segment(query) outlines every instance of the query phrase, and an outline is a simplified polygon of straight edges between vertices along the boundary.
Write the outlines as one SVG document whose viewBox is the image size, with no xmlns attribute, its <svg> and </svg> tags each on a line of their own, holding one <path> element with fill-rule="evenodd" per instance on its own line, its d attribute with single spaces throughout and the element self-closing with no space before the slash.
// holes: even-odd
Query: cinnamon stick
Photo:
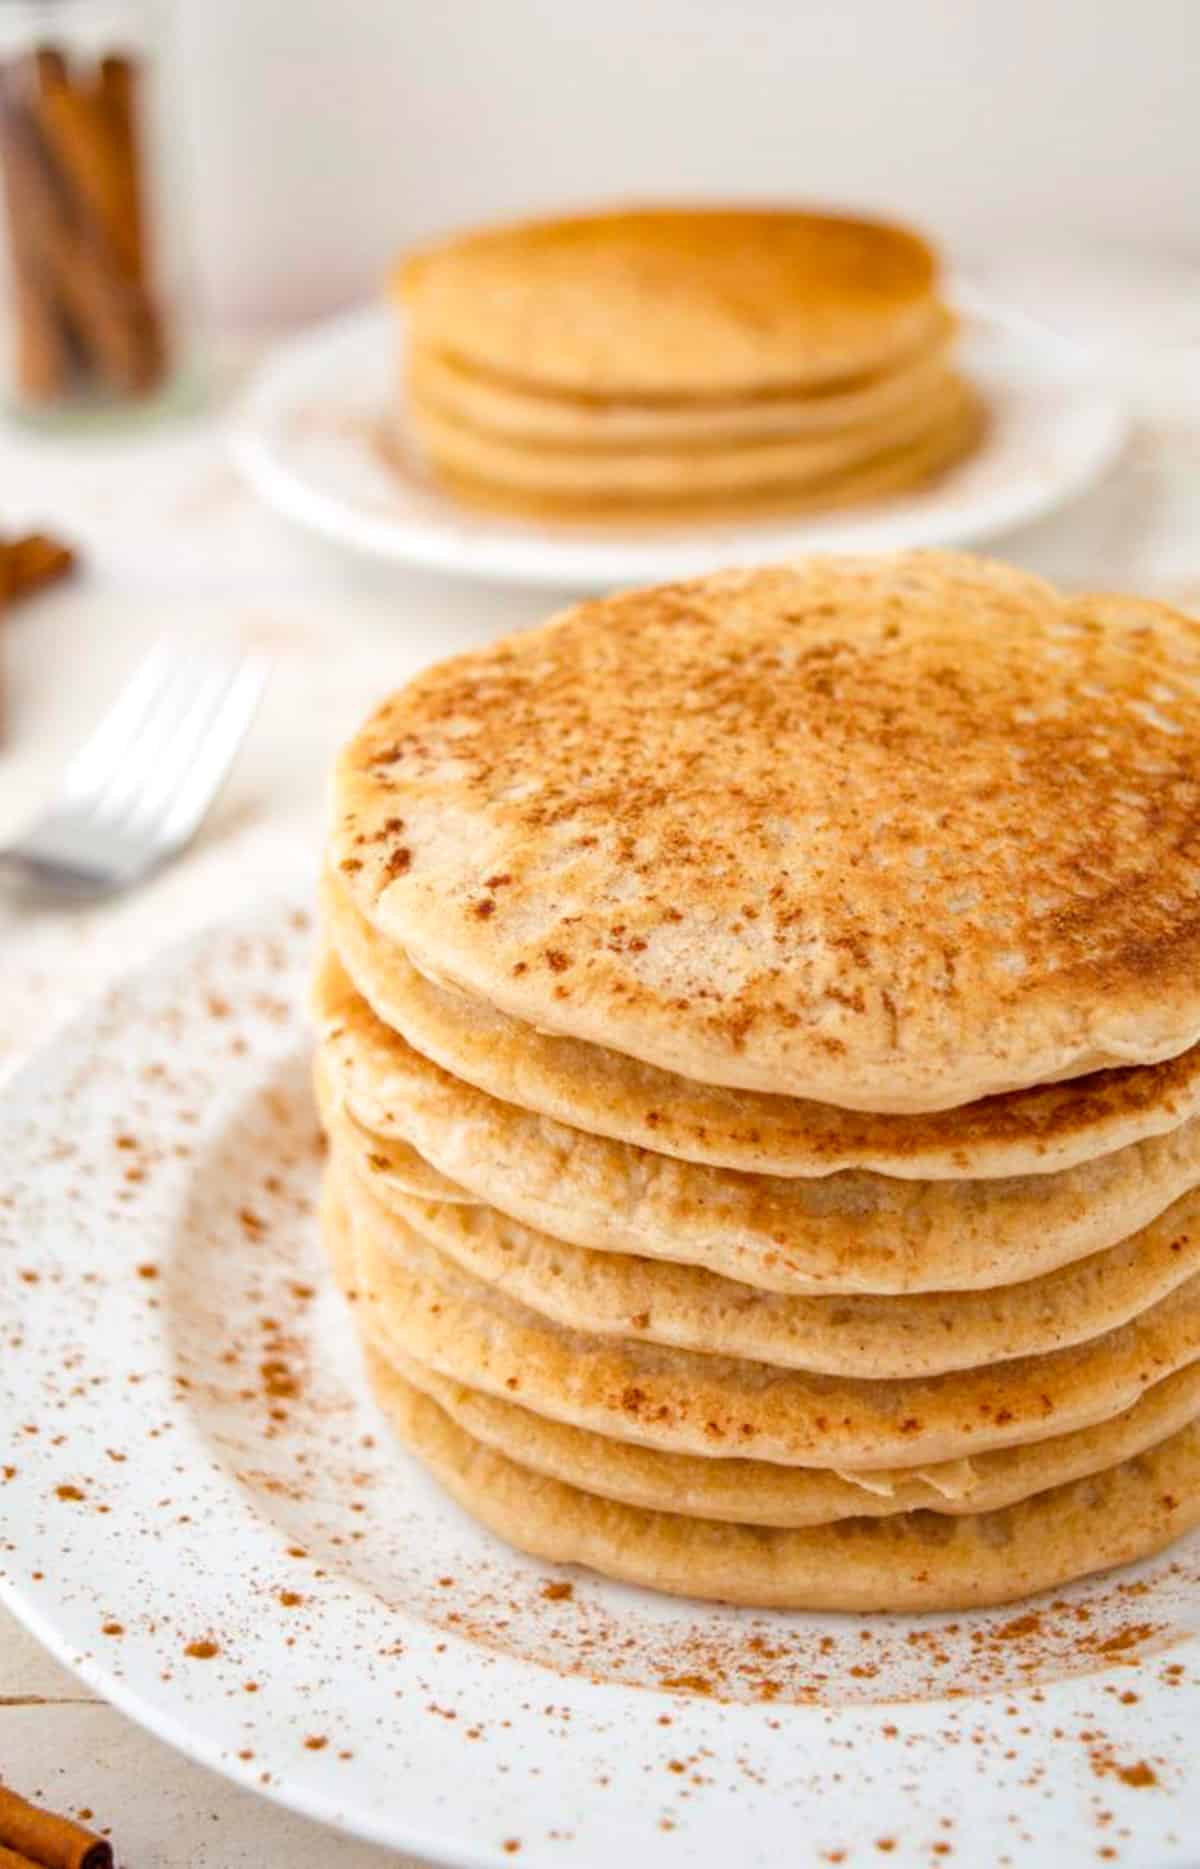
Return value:
<svg viewBox="0 0 1200 1869">
<path fill-rule="evenodd" d="M 13 331 L 15 346 L 13 366 L 17 388 L 24 399 L 35 402 L 52 401 L 65 391 L 71 372 L 71 349 L 56 307 L 52 285 L 37 259 L 36 240 L 28 224 L 26 207 L 19 190 L 14 186 L 11 165 L 6 159 L 2 165 L 6 208 L 12 252 Z"/>
<path fill-rule="evenodd" d="M 124 54 L 112 54 L 102 58 L 97 89 L 114 151 L 117 189 L 130 276 L 141 291 L 147 348 L 155 381 L 164 374 L 167 363 L 167 340 L 162 308 L 156 294 L 146 201 L 145 168 L 139 132 L 140 66 Z"/>
<path fill-rule="evenodd" d="M 67 575 L 74 569 L 76 558 L 72 548 L 46 534 L 33 533 L 5 542 L 0 540 L 0 601 L 7 603 L 22 598 Z"/>
<path fill-rule="evenodd" d="M 57 307 L 53 283 L 40 262 L 37 227 L 32 215 L 33 205 L 21 185 L 19 168 L 11 158 L 6 114 L 0 121 L 0 164 L 11 253 L 11 288 L 13 296 L 15 353 L 13 363 L 17 388 L 24 398 L 37 402 L 52 400 L 66 389 L 72 368 L 72 354 L 68 336 Z"/>
<path fill-rule="evenodd" d="M 5 1787 L 0 1785 L 0 1844 L 23 1866 L 33 1864 L 42 1869 L 112 1869 L 112 1848 L 107 1841 L 69 1818 L 56 1815 L 33 1805 Z"/>
<path fill-rule="evenodd" d="M 141 185 L 136 102 L 138 67 L 121 53 L 111 53 L 94 66 L 71 65 L 58 47 L 47 45 L 0 69 L 0 148 L 12 251 L 17 333 L 17 383 L 29 399 L 43 402 L 70 390 L 75 377 L 97 376 L 122 396 L 146 393 L 160 381 L 166 360 L 162 319 L 151 289 Z"/>
<path fill-rule="evenodd" d="M 91 217 L 97 235 L 108 247 L 116 269 L 127 278 L 137 278 L 134 233 L 129 221 L 128 198 L 118 154 L 101 98 L 52 68 L 39 68 L 37 103 L 39 122 L 51 158 L 60 168 L 64 191 L 77 196 L 81 217 Z"/>
<path fill-rule="evenodd" d="M 154 377 L 133 291 L 106 264 L 97 244 L 80 221 L 53 170 L 32 112 L 21 107 L 6 89 L 1 106 L 6 161 L 15 187 L 28 205 L 28 226 L 38 276 L 49 281 L 82 346 L 114 389 L 133 394 L 150 386 Z"/>
<path fill-rule="evenodd" d="M 34 66 L 39 83 L 64 82 L 68 74 L 68 63 L 66 54 L 62 48 L 45 42 L 35 50 L 33 57 Z"/>
<path fill-rule="evenodd" d="M 161 373 L 161 347 L 156 315 L 139 276 L 139 264 L 134 250 L 139 231 L 129 222 L 129 193 L 108 110 L 89 91 L 79 73 L 71 74 L 44 50 L 37 58 L 37 83 L 30 101 L 30 112 L 46 175 L 56 196 L 63 227 L 73 234 L 70 253 L 71 280 L 59 281 L 65 296 L 75 287 L 75 313 L 84 319 L 84 339 L 92 339 L 99 367 L 117 390 L 139 392 L 152 387 Z M 87 292 L 87 303 L 78 302 L 80 288 Z"/>
<path fill-rule="evenodd" d="M 101 60 L 96 96 L 109 131 L 113 166 L 113 186 L 116 199 L 115 219 L 122 231 L 123 257 L 130 277 L 145 285 L 148 276 L 147 243 L 141 178 L 142 172 L 138 143 L 137 68 L 129 57 L 112 53 Z"/>
</svg>

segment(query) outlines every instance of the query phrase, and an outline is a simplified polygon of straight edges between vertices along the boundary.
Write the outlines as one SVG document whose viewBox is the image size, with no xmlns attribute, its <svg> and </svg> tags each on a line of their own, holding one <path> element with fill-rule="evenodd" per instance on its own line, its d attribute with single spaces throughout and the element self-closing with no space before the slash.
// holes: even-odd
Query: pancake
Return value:
<svg viewBox="0 0 1200 1869">
<path fill-rule="evenodd" d="M 988 417 L 980 398 L 969 393 L 954 417 L 918 440 L 892 448 L 858 466 L 799 485 L 782 483 L 748 489 L 744 492 L 652 498 L 642 495 L 631 503 L 622 495 L 606 501 L 594 495 L 532 493 L 492 480 L 457 473 L 443 461 L 422 458 L 412 451 L 406 420 L 399 421 L 392 436 L 383 435 L 383 451 L 402 472 L 432 477 L 451 498 L 501 516 L 544 526 L 565 525 L 599 534 L 615 529 L 626 537 L 631 529 L 667 530 L 697 523 L 745 525 L 806 512 L 822 512 L 878 501 L 928 486 L 977 447 Z"/>
<path fill-rule="evenodd" d="M 395 1352 L 367 1346 L 375 1393 L 387 1411 L 390 1372 L 431 1398 L 466 1434 L 539 1474 L 628 1505 L 690 1517 L 781 1528 L 815 1527 L 849 1517 L 882 1518 L 919 1510 L 955 1516 L 1003 1509 L 1050 1488 L 1092 1475 L 1154 1447 L 1195 1420 L 1200 1409 L 1200 1366 L 1194 1366 L 1160 1383 L 1127 1412 L 1096 1427 L 1033 1444 L 983 1455 L 972 1463 L 972 1483 L 963 1490 L 942 1491 L 938 1468 L 884 1476 L 879 1491 L 866 1491 L 852 1475 L 738 1459 L 712 1460 L 658 1452 L 557 1422 L 444 1377 Z"/>
<path fill-rule="evenodd" d="M 579 1131 L 486 1096 L 440 1069 L 376 1019 L 328 955 L 314 985 L 321 1063 L 334 1098 L 374 1138 L 372 1150 L 386 1162 L 390 1139 L 405 1142 L 457 1189 L 551 1237 L 584 1248 L 699 1266 L 765 1292 L 890 1294 L 981 1290 L 1035 1279 L 1113 1246 L 1155 1219 L 1197 1183 L 1200 1122 L 1062 1174 L 981 1181 L 919 1183 L 854 1170 L 810 1180 L 753 1175 L 685 1162 Z"/>
<path fill-rule="evenodd" d="M 1175 1129 L 1200 1114 L 1200 1047 L 1154 1065 L 1128 1067 L 1000 1095 L 949 1111 L 913 1116 L 875 1116 L 815 1102 L 699 1083 L 597 1045 L 537 1029 L 418 971 L 398 946 L 385 940 L 356 908 L 342 877 L 327 870 L 320 892 L 325 929 L 348 976 L 380 1020 L 445 1070 L 498 1098 L 581 1129 L 681 1158 L 754 1172 L 806 1176 L 862 1167 L 895 1177 L 963 1179 L 1056 1172 Z M 1122 1164 L 1144 1187 L 1157 1184 L 1154 1151 Z"/>
<path fill-rule="evenodd" d="M 1042 581 L 1002 565 L 939 553 L 887 559 L 824 560 L 717 576 L 580 605 L 544 627 L 440 664 L 382 705 L 338 765 L 332 854 L 361 912 L 419 965 L 515 1017 L 703 1081 L 894 1114 L 946 1108 L 1029 1085 L 1174 1056 L 1200 1039 L 1200 721 L 1191 698 L 1200 675 L 1200 626 L 1158 605 L 1096 596 L 1062 598 Z"/>
<path fill-rule="evenodd" d="M 453 474 L 540 498 L 637 507 L 642 502 L 671 501 L 682 506 L 695 499 L 731 498 L 771 491 L 837 490 L 840 478 L 906 447 L 939 446 L 942 436 L 957 433 L 973 396 L 961 380 L 946 370 L 923 396 L 848 427 L 815 434 L 656 447 L 634 443 L 624 448 L 582 449 L 522 441 L 466 424 L 414 390 L 407 405 L 406 421 L 423 453 L 435 467 L 448 468 Z"/>
<path fill-rule="evenodd" d="M 505 1451 L 511 1451 L 515 1434 L 521 1433 L 526 1463 L 561 1478 L 577 1477 L 583 1460 L 593 1469 L 626 1474 L 629 1486 L 655 1486 L 667 1474 L 690 1474 L 689 1486 L 711 1502 L 732 1497 L 740 1482 L 754 1486 L 754 1498 L 783 1510 L 815 1514 L 820 1501 L 860 1500 L 867 1511 L 907 1489 L 925 1489 L 912 1505 L 964 1498 L 978 1485 L 978 1471 L 987 1463 L 1012 1459 L 1013 1449 L 983 1458 L 982 1462 L 963 1460 L 916 1468 L 885 1469 L 840 1475 L 826 1470 L 788 1468 L 734 1458 L 720 1461 L 662 1454 L 629 1442 L 619 1442 L 558 1422 L 444 1376 L 400 1352 L 365 1304 L 357 1316 L 368 1355 L 381 1365 L 388 1364 L 446 1408 L 462 1426 Z M 343 1203 L 337 1198 L 333 1176 L 326 1176 L 321 1203 L 321 1235 L 340 1289 L 353 1307 L 364 1294 L 365 1280 Z M 1165 1393 L 1171 1383 L 1186 1383 L 1189 1372 L 1181 1372 L 1154 1392 Z M 754 1515 L 740 1512 L 733 1516 L 751 1520 Z M 718 1505 L 711 1515 L 728 1516 Z M 1058 1444 L 1053 1441 L 1037 1444 L 1048 1449 Z M 638 1497 L 629 1502 L 650 1503 Z"/>
<path fill-rule="evenodd" d="M 648 404 L 537 393 L 476 371 L 436 349 L 416 349 L 407 358 L 405 394 L 466 427 L 522 441 L 589 449 L 600 449 L 760 439 L 769 435 L 819 434 L 856 426 L 921 400 L 941 382 L 954 332 L 955 319 L 943 312 L 938 330 L 918 350 L 877 374 L 818 388 L 803 396 L 757 396 L 723 401 L 707 398 Z"/>
<path fill-rule="evenodd" d="M 328 1124 L 339 1176 L 350 1175 L 379 1211 L 378 1238 L 386 1248 L 388 1214 L 481 1281 L 564 1327 L 828 1374 L 883 1378 L 940 1374 L 1047 1352 L 1103 1335 L 1142 1313 L 1200 1271 L 1200 1194 L 1188 1195 L 1132 1239 L 1040 1279 L 978 1293 L 925 1293 L 906 1296 L 812 1296 L 765 1293 L 697 1268 L 574 1247 L 515 1222 L 490 1207 L 425 1200 L 390 1182 L 382 1154 L 363 1148 L 336 1114 Z"/>
<path fill-rule="evenodd" d="M 1006 1602 L 1154 1553 L 1200 1521 L 1200 1428 L 1191 1423 L 1153 1449 L 1096 1475 L 1055 1488 L 1002 1511 L 954 1518 L 931 1512 L 843 1519 L 827 1526 L 785 1531 L 636 1509 L 559 1482 L 508 1459 L 462 1430 L 437 1403 L 390 1369 L 373 1365 L 379 1397 L 393 1430 L 463 1508 L 508 1543 L 545 1561 L 582 1564 L 611 1577 L 675 1595 L 714 1598 L 760 1608 L 910 1612 L 963 1609 Z"/>
<path fill-rule="evenodd" d="M 441 350 L 418 349 L 407 358 L 408 390 L 466 426 L 520 440 L 587 450 L 689 442 L 701 446 L 728 440 L 820 433 L 852 427 L 917 400 L 940 381 L 958 328 L 955 316 L 940 306 L 928 335 L 920 345 L 879 372 L 817 385 L 804 392 L 719 398 L 709 396 L 631 401 L 533 389 L 477 370 Z"/>
<path fill-rule="evenodd" d="M 441 1175 L 410 1146 L 396 1139 L 381 1141 L 364 1128 L 340 1101 L 319 1056 L 314 1068 L 314 1088 L 323 1123 L 327 1133 L 336 1127 L 343 1150 L 352 1154 L 360 1172 L 369 1178 L 380 1177 L 394 1195 L 413 1197 L 424 1202 L 475 1204 L 475 1197 Z"/>
<path fill-rule="evenodd" d="M 716 1458 L 734 1456 L 841 1471 L 949 1461 L 1093 1426 L 1133 1406 L 1148 1389 L 1200 1358 L 1200 1277 L 1195 1277 L 1135 1320 L 1088 1343 L 1038 1356 L 940 1376 L 879 1381 L 827 1376 L 566 1330 L 476 1279 L 389 1214 L 386 1247 L 380 1243 L 377 1213 L 349 1178 L 334 1184 L 351 1226 L 359 1273 L 359 1309 L 401 1354 L 466 1384 L 569 1424 L 664 1451 Z"/>
<path fill-rule="evenodd" d="M 854 1515 L 880 1516 L 922 1508 L 951 1514 L 1000 1509 L 1034 1493 L 1091 1474 L 1148 1449 L 1192 1420 L 1200 1407 L 1200 1364 L 1194 1364 L 1154 1386 L 1129 1410 L 1095 1427 L 924 1469 L 897 1468 L 841 1474 L 818 1468 L 787 1467 L 740 1458 L 715 1459 L 660 1452 L 559 1422 L 445 1376 L 406 1356 L 371 1326 L 369 1308 L 359 1317 L 381 1382 L 387 1365 L 438 1403 L 468 1434 L 540 1473 L 632 1505 L 752 1524 L 803 1526 Z M 331 1198 L 322 1217 L 325 1237 L 339 1281 L 351 1302 L 357 1302 L 360 1275 L 347 1224 Z"/>
<path fill-rule="evenodd" d="M 481 229 L 411 255 L 397 269 L 395 286 L 419 346 L 432 345 L 473 367 L 528 387 L 626 399 L 785 393 L 882 369 L 926 341 L 940 321 L 933 255 L 918 235 L 883 224 L 784 209 L 664 206 L 613 210 Z"/>
</svg>

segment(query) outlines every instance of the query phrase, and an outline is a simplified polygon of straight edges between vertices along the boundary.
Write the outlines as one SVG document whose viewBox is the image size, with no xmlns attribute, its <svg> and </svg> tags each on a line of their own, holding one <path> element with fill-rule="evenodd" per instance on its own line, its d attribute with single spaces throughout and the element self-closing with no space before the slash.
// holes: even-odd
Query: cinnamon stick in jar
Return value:
<svg viewBox="0 0 1200 1869">
<path fill-rule="evenodd" d="M 13 296 L 14 371 L 17 389 L 26 398 L 35 402 L 52 401 L 66 389 L 72 369 L 71 348 L 50 277 L 42 265 L 35 203 L 23 184 L 9 139 L 16 131 L 10 73 L 0 73 L 0 164 L 10 247 L 10 286 Z"/>
<path fill-rule="evenodd" d="M 0 1869 L 13 1869 L 13 1863 L 24 1869 L 36 1864 L 42 1869 L 112 1869 L 113 1857 L 111 1845 L 104 1839 L 71 1819 L 53 1814 L 30 1803 L 5 1787 L 0 1785 Z"/>
<path fill-rule="evenodd" d="M 146 389 L 156 383 L 162 364 L 157 315 L 145 289 L 133 108 L 133 73 L 128 59 L 111 60 L 116 107 L 101 90 L 103 67 L 96 77 L 71 80 L 66 72 L 40 60 L 36 112 L 49 163 L 60 175 L 64 197 L 73 204 L 82 251 L 73 254 L 73 264 L 95 274 L 93 288 L 104 296 L 125 338 L 115 388 Z"/>
<path fill-rule="evenodd" d="M 116 397 L 144 396 L 161 382 L 167 361 L 162 310 L 157 301 L 147 251 L 137 110 L 138 67 L 134 59 L 118 51 L 90 62 L 71 61 L 60 48 L 46 44 L 0 67 L 0 167 L 3 171 L 13 279 L 16 389 L 22 398 L 41 404 L 100 386 Z"/>
<path fill-rule="evenodd" d="M 118 199 L 114 219 L 121 232 L 127 275 L 145 285 L 147 277 L 147 240 L 138 149 L 137 106 L 138 69 L 133 60 L 122 54 L 109 54 L 100 61 L 97 99 L 109 128 L 114 163 L 114 188 Z"/>
<path fill-rule="evenodd" d="M 120 282 L 108 270 L 92 239 L 71 211 L 40 144 L 36 117 L 12 103 L 6 90 L 2 110 L 4 161 L 27 213 L 37 278 L 49 291 L 59 317 L 70 334 L 76 356 L 75 379 L 98 378 L 119 394 L 131 394 L 148 385 L 137 319 L 125 301 Z"/>
</svg>

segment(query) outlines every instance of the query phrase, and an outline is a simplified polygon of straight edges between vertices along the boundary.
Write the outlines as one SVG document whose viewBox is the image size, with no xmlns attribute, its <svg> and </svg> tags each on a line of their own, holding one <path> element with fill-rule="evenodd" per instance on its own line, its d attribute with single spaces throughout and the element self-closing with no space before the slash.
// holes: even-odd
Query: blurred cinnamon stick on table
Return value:
<svg viewBox="0 0 1200 1869">
<path fill-rule="evenodd" d="M 9 541 L 0 540 L 0 558 L 4 595 L 9 600 L 29 595 L 48 584 L 58 581 L 72 572 L 76 563 L 76 555 L 72 548 L 47 534 L 30 533 Z"/>
<path fill-rule="evenodd" d="M 5 606 L 69 575 L 75 567 L 76 555 L 70 547 L 46 534 L 30 533 L 11 540 L 0 539 L 0 606 Z"/>
<path fill-rule="evenodd" d="M 58 581 L 72 572 L 76 563 L 76 555 L 70 547 L 44 533 L 31 533 L 7 540 L 0 538 L 0 623 L 11 605 Z M 13 1865 L 5 1861 L 7 1838 L 4 1829 L 4 1790 L 0 1785 L 0 1869 L 13 1869 Z M 4 726 L 4 686 L 0 680 L 0 735 Z"/>
</svg>

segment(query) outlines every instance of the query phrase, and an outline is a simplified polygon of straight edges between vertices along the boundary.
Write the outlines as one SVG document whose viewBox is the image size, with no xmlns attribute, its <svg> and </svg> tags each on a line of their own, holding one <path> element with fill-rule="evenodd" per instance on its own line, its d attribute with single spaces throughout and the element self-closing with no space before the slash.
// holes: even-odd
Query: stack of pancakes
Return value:
<svg viewBox="0 0 1200 1869">
<path fill-rule="evenodd" d="M 917 235 L 893 226 L 793 211 L 644 209 L 501 227 L 469 234 L 405 260 L 395 278 L 408 323 L 405 376 L 393 432 L 400 448 L 411 431 L 438 482 L 466 500 L 549 517 L 682 517 L 830 508 L 910 488 L 966 454 L 980 433 L 980 406 L 952 365 L 954 321 L 938 296 L 935 256 Z"/>
<path fill-rule="evenodd" d="M 999 1602 L 1152 1552 L 1200 1519 L 1200 995 L 1200 626 L 1151 603 L 1105 595 L 1066 599 L 1039 580 L 986 560 L 921 553 L 724 574 L 581 605 L 538 629 L 432 668 L 379 708 L 340 761 L 324 888 L 326 941 L 317 984 L 319 1097 L 330 1141 L 325 1236 L 361 1328 L 379 1398 L 400 1436 L 463 1505 L 516 1546 L 658 1588 L 761 1605 L 919 1609 Z"/>
</svg>

